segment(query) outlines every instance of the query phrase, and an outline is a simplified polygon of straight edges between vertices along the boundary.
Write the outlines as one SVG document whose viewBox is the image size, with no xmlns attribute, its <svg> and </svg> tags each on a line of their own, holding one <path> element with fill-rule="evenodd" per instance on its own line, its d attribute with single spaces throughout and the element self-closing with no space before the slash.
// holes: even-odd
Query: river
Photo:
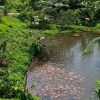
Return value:
<svg viewBox="0 0 100 100">
<path fill-rule="evenodd" d="M 98 79 L 100 79 L 100 53 L 97 47 L 96 48 L 95 47 L 93 52 L 85 53 L 83 52 L 88 43 L 94 38 L 100 36 L 100 35 L 93 33 L 87 33 L 83 32 L 85 33 L 76 33 L 79 35 L 73 36 L 65 34 L 59 34 L 53 37 L 49 40 L 50 45 L 42 48 L 40 55 L 40 57 L 36 58 L 31 64 L 27 73 L 26 87 L 28 90 L 32 95 L 36 95 L 40 97 L 40 100 L 89 100 L 91 99 L 96 100 L 96 96 L 93 93 L 93 88 L 95 88 L 96 87 L 95 82 Z M 38 58 L 43 58 L 43 60 L 41 59 Z"/>
</svg>

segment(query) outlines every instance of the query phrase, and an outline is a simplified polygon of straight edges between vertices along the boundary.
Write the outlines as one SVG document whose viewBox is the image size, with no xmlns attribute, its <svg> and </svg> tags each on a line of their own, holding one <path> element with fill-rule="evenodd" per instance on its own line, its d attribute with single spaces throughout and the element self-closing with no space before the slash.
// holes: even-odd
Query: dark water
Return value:
<svg viewBox="0 0 100 100">
<path fill-rule="evenodd" d="M 95 100 L 96 97 L 95 96 L 93 93 L 93 89 L 95 86 L 95 81 L 98 79 L 100 79 L 100 53 L 98 49 L 96 47 L 93 52 L 87 53 L 85 54 L 83 53 L 84 49 L 90 41 L 94 38 L 99 36 L 99 35 L 91 33 L 80 33 L 80 36 L 77 37 L 73 36 L 69 36 L 65 34 L 61 34 L 54 37 L 49 40 L 49 44 L 47 47 L 43 47 L 42 50 L 41 55 L 45 61 L 39 60 L 38 59 L 34 60 L 31 64 L 28 72 L 27 73 L 27 82 L 26 86 L 28 89 L 28 91 L 34 95 L 37 95 L 44 100 L 88 100 L 92 99 Z"/>
</svg>

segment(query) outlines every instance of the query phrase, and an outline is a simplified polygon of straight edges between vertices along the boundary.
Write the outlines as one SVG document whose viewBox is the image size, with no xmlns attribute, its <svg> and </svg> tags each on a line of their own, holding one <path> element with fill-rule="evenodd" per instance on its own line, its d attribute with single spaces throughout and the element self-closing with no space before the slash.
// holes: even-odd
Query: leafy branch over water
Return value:
<svg viewBox="0 0 100 100">
<path fill-rule="evenodd" d="M 99 47 L 100 47 L 100 37 L 98 37 L 94 39 L 89 43 L 84 51 L 84 52 L 88 52 L 93 51 L 96 46 Z M 100 98 L 100 80 L 97 80 L 96 83 L 97 86 L 94 90 L 94 91 L 97 95 L 99 100 Z"/>
</svg>

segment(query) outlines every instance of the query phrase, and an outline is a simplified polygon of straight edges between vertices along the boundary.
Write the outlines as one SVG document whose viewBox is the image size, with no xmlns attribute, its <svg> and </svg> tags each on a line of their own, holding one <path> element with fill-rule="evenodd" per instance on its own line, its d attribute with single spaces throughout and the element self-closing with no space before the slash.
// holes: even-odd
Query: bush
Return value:
<svg viewBox="0 0 100 100">
<path fill-rule="evenodd" d="M 94 90 L 99 100 L 100 98 L 100 80 L 97 80 L 96 83 L 97 86 Z"/>
<path fill-rule="evenodd" d="M 34 31 L 26 29 L 26 25 L 17 19 L 12 17 L 3 17 L 1 18 L 0 29 L 0 53 L 2 53 L 2 58 L 3 60 L 6 59 L 8 60 L 10 64 L 9 65 L 3 72 L 1 69 L 5 66 L 0 66 L 0 74 L 1 74 L 0 79 L 0 97 L 5 98 L 19 98 L 21 100 L 36 100 L 31 98 L 33 98 L 33 97 L 29 95 L 29 94 L 25 92 L 25 88 L 24 76 L 30 62 L 32 58 L 33 58 L 37 51 L 37 43 L 35 37 L 36 33 Z M 7 41 L 6 46 L 2 45 L 4 41 Z M 21 98 L 22 95 L 24 95 L 24 99 Z M 2 49 L 5 48 L 5 50 Z"/>
</svg>

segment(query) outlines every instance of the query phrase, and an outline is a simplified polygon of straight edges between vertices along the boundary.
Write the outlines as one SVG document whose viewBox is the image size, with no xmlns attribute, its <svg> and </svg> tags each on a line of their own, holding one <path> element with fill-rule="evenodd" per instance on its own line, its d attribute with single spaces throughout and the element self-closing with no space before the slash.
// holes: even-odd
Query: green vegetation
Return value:
<svg viewBox="0 0 100 100">
<path fill-rule="evenodd" d="M 25 72 L 26 72 L 31 61 L 38 52 L 38 48 L 40 41 L 37 39 L 43 36 L 44 37 L 49 35 L 53 35 L 59 33 L 71 33 L 89 31 L 100 32 L 100 1 L 98 0 L 74 0 L 76 1 L 70 0 L 63 0 L 65 1 L 59 0 L 0 0 L 0 85 L 0 96 L 2 99 L 5 98 L 5 100 L 11 99 L 13 100 L 13 98 L 17 100 L 38 100 L 38 98 L 37 97 L 33 97 L 29 94 L 25 88 Z"/>
<path fill-rule="evenodd" d="M 98 100 L 100 100 L 100 80 L 97 80 L 96 83 L 97 86 L 94 90 L 94 91 L 97 95 L 98 96 Z"/>
<path fill-rule="evenodd" d="M 1 74 L 0 79 L 1 79 L 0 82 L 1 86 L 0 87 L 0 97 L 1 97 L 5 98 L 3 97 L 10 98 L 14 97 L 18 98 L 22 97 L 24 98 L 20 100 L 28 100 L 30 97 L 28 93 L 23 93 L 26 91 L 24 85 L 25 87 L 24 76 L 26 71 L 31 60 L 36 53 L 37 49 L 37 45 L 35 37 L 36 33 L 32 31 L 27 29 L 25 24 L 21 22 L 17 19 L 14 17 L 3 17 L 1 18 L 0 31 L 0 44 L 1 42 L 0 51 L 0 76 Z M 29 99 L 32 100 L 34 99 Z"/>
</svg>

